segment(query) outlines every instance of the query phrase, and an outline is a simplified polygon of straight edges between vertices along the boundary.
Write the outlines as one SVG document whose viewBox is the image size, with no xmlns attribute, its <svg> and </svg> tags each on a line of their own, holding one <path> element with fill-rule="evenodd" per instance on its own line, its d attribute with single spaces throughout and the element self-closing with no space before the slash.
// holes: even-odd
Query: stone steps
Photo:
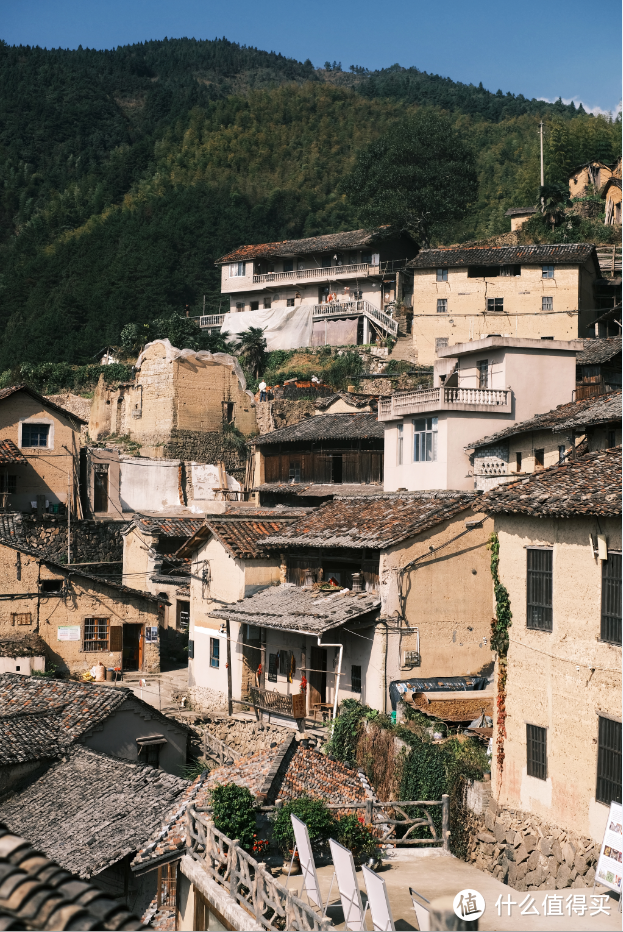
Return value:
<svg viewBox="0 0 623 932">
<path fill-rule="evenodd" d="M 412 334 L 401 336 L 399 337 L 391 352 L 390 359 L 405 360 L 413 363 L 417 363 L 418 357 L 418 352 L 413 340 Z"/>
</svg>

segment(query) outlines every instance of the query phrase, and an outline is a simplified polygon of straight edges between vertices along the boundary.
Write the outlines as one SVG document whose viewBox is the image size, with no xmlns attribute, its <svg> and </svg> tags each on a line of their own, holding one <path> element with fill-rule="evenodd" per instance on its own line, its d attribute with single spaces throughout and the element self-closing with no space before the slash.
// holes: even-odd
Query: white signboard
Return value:
<svg viewBox="0 0 623 932">
<path fill-rule="evenodd" d="M 57 639 L 60 641 L 80 641 L 80 625 L 76 625 L 74 626 L 59 626 L 57 629 Z"/>
<path fill-rule="evenodd" d="M 623 805 L 613 802 L 611 804 L 595 876 L 595 882 L 621 894 L 621 880 L 623 873 Z"/>
</svg>

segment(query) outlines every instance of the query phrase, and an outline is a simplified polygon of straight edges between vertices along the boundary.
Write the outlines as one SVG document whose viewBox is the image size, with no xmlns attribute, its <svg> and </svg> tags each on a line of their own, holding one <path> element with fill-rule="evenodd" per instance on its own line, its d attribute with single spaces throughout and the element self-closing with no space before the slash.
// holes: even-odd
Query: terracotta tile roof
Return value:
<svg viewBox="0 0 623 932">
<path fill-rule="evenodd" d="M 256 438 L 251 442 L 258 446 L 297 441 L 307 441 L 353 439 L 371 439 L 382 440 L 384 436 L 384 424 L 377 420 L 376 414 L 367 412 L 360 413 L 343 413 L 312 416 L 303 420 L 296 424 L 281 428 Z"/>
<path fill-rule="evenodd" d="M 25 384 L 18 384 L 0 390 L 0 401 L 4 400 L 9 397 L 18 392 L 23 391 L 42 404 L 42 406 L 52 409 L 63 415 L 71 420 L 76 421 L 82 424 L 87 424 L 88 421 L 44 397 L 29 386 Z"/>
<path fill-rule="evenodd" d="M 190 803 L 200 808 L 210 806 L 210 793 L 214 787 L 232 782 L 248 788 L 259 804 L 273 801 L 277 798 L 287 800 L 304 794 L 334 804 L 364 801 L 368 797 L 357 772 L 349 769 L 317 751 L 293 746 L 291 737 L 278 747 L 241 759 L 235 765 L 219 767 L 198 777 L 166 817 L 162 828 L 153 835 L 132 862 L 132 869 L 139 873 L 153 867 L 155 863 L 181 857 L 186 845 L 186 811 Z"/>
<path fill-rule="evenodd" d="M 622 336 L 586 340 L 584 344 L 584 350 L 577 357 L 577 365 L 597 365 L 603 363 L 608 362 L 621 354 L 622 348 Z"/>
<path fill-rule="evenodd" d="M 363 496 L 351 499 L 337 497 L 267 540 L 265 545 L 276 548 L 292 546 L 383 549 L 422 532 L 456 515 L 472 506 L 480 493 L 473 491 L 436 491 L 415 493 L 387 493 L 376 496 Z"/>
<path fill-rule="evenodd" d="M 275 629 L 318 634 L 346 623 L 377 612 L 381 603 L 378 593 L 372 591 L 354 592 L 349 590 L 323 591 L 310 587 L 298 587 L 289 583 L 264 589 L 238 602 L 225 605 L 211 613 L 210 617 L 231 620 Z"/>
<path fill-rule="evenodd" d="M 337 249 L 351 249 L 371 245 L 395 233 L 389 226 L 370 229 L 363 229 L 347 232 L 319 236 L 304 239 L 242 246 L 234 250 L 217 260 L 216 264 L 266 257 L 294 257 L 300 255 Z"/>
<path fill-rule="evenodd" d="M 575 426 L 588 426 L 620 420 L 622 415 L 622 393 L 618 391 L 599 396 L 595 396 L 576 402 L 571 402 L 522 422 L 510 425 L 504 429 L 470 444 L 465 450 L 475 450 L 524 433 L 540 430 L 562 431 Z"/>
<path fill-rule="evenodd" d="M 187 517 L 167 516 L 160 517 L 137 514 L 124 533 L 128 533 L 132 526 L 139 528 L 142 532 L 164 537 L 190 537 L 203 525 L 204 517 Z"/>
<path fill-rule="evenodd" d="M 527 514 L 539 517 L 548 516 L 569 517 L 577 515 L 621 516 L 621 446 L 613 449 L 586 454 L 573 461 L 541 471 L 519 481 L 498 486 L 480 499 L 479 508 L 488 513 Z"/>
<path fill-rule="evenodd" d="M 175 557 L 190 561 L 191 556 L 202 543 L 214 535 L 233 556 L 241 558 L 258 558 L 263 555 L 261 544 L 264 538 L 280 530 L 283 526 L 305 515 L 309 509 L 301 508 L 286 508 L 280 506 L 276 509 L 254 510 L 247 514 L 209 516 L 198 530 L 176 552 Z"/>
<path fill-rule="evenodd" d="M 451 247 L 422 250 L 408 265 L 412 268 L 425 268 L 479 266 L 495 266 L 519 264 L 583 265 L 591 256 L 598 269 L 595 247 L 591 244 L 572 244 L 484 247 Z"/>
<path fill-rule="evenodd" d="M 148 928 L 121 903 L 90 883 L 81 880 L 32 847 L 26 840 L 14 834 L 0 823 L 0 929 L 50 930 L 140 930 Z"/>
<path fill-rule="evenodd" d="M 0 819 L 14 832 L 22 836 L 66 869 L 85 879 L 95 875 L 136 851 L 144 844 L 166 813 L 187 788 L 188 782 L 149 765 L 131 763 L 82 747 L 74 747 L 62 761 L 51 766 L 44 774 L 0 804 Z"/>
<path fill-rule="evenodd" d="M 8 439 L 0 439 L 0 465 L 19 464 L 27 464 L 27 459 L 13 442 Z"/>
</svg>

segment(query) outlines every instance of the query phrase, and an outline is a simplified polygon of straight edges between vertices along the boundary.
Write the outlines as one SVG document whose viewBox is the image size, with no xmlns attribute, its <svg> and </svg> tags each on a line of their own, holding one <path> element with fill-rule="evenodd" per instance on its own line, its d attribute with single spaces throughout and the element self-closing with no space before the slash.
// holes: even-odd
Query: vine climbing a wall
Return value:
<svg viewBox="0 0 623 932">
<path fill-rule="evenodd" d="M 507 656 L 509 644 L 509 629 L 512 623 L 512 614 L 509 594 L 506 588 L 501 582 L 499 576 L 499 552 L 500 548 L 499 539 L 497 533 L 491 533 L 488 543 L 488 547 L 491 552 L 491 572 L 493 580 L 496 609 L 496 614 L 492 621 L 491 649 L 497 651 L 498 657 L 497 700 L 497 725 L 496 756 L 498 773 L 502 775 L 505 755 L 504 746 L 504 740 L 506 736 L 506 698 Z"/>
</svg>

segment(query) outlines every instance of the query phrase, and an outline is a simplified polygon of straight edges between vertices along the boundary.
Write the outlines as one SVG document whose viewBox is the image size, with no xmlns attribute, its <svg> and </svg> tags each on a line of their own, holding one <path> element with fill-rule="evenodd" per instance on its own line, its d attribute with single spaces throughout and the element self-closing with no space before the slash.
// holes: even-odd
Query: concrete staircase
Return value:
<svg viewBox="0 0 623 932">
<path fill-rule="evenodd" d="M 413 340 L 413 334 L 403 334 L 399 332 L 398 339 L 391 352 L 389 359 L 405 360 L 412 363 L 416 364 L 418 360 L 418 352 Z"/>
</svg>

